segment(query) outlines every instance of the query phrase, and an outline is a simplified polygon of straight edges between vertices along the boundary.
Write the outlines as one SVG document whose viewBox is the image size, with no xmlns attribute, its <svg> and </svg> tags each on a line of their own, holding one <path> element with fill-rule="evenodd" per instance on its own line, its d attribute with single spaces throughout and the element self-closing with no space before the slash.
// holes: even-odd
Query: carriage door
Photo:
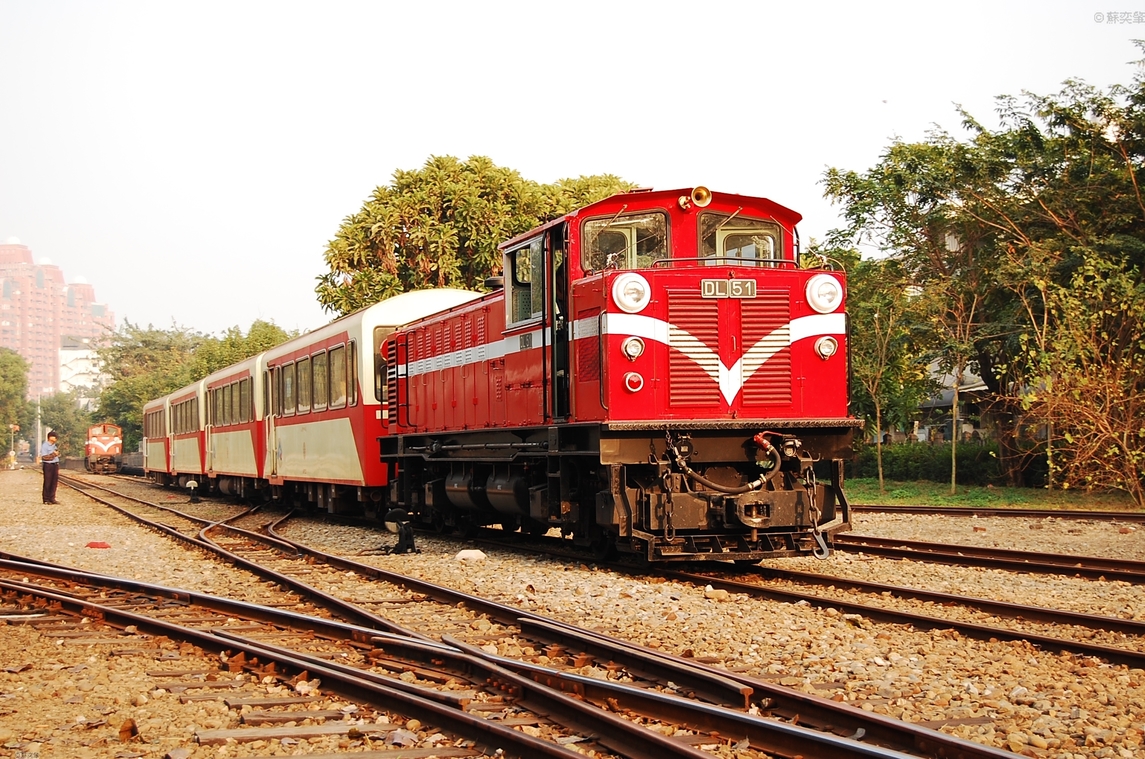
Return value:
<svg viewBox="0 0 1145 759">
<path fill-rule="evenodd" d="M 216 413 L 217 405 L 216 398 L 222 399 L 222 387 L 213 389 L 208 388 L 206 397 L 207 405 L 204 414 L 204 444 L 206 456 L 205 472 L 214 473 L 214 442 L 213 427 L 220 420 Z"/>
<path fill-rule="evenodd" d="M 550 399 L 549 415 L 554 423 L 564 422 L 569 414 L 570 375 L 569 338 L 570 298 L 568 282 L 567 243 L 567 224 L 561 224 L 546 232 L 546 283 L 547 287 L 546 306 L 550 316 L 548 320 L 549 338 L 546 342 L 551 346 L 550 387 L 548 395 Z"/>
<path fill-rule="evenodd" d="M 267 478 L 276 477 L 278 460 L 276 424 L 280 407 L 279 402 L 281 391 L 281 367 L 273 367 L 268 369 L 265 378 L 265 389 L 266 395 L 265 402 L 266 444 L 267 465 L 265 469 Z"/>
</svg>

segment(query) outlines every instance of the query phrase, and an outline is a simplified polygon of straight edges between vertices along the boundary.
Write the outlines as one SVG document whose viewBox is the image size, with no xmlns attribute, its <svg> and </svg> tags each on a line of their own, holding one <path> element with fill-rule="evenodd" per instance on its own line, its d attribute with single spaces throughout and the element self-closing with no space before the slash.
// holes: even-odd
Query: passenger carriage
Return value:
<svg viewBox="0 0 1145 759">
<path fill-rule="evenodd" d="M 208 483 L 216 490 L 228 495 L 246 496 L 252 488 L 256 489 L 263 476 L 266 441 L 263 426 L 263 380 L 265 369 L 265 354 L 261 354 L 214 373 L 204 380 L 206 395 L 205 418 L 205 473 Z"/>
</svg>

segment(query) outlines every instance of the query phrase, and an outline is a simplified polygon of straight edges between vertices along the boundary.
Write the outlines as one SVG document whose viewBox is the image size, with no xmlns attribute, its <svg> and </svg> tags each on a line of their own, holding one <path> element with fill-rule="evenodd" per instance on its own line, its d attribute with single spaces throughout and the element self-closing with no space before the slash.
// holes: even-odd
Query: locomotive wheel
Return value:
<svg viewBox="0 0 1145 759">
<path fill-rule="evenodd" d="M 453 527 L 447 524 L 445 520 L 444 515 L 440 512 L 435 511 L 432 516 L 431 521 L 431 526 L 434 531 L 441 535 L 447 535 L 453 532 Z"/>
<path fill-rule="evenodd" d="M 476 522 L 466 517 L 462 517 L 458 519 L 457 528 L 461 535 L 467 539 L 476 538 L 480 532 L 480 527 Z"/>
</svg>

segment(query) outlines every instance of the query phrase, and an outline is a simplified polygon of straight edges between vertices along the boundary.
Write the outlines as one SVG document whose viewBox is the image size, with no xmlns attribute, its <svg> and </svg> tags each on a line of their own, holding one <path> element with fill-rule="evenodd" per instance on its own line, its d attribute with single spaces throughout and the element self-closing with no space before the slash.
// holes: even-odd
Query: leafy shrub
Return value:
<svg viewBox="0 0 1145 759">
<path fill-rule="evenodd" d="M 950 482 L 951 458 L 950 443 L 931 444 L 927 443 L 896 443 L 883 446 L 883 466 L 885 479 L 903 482 L 919 481 Z M 959 443 L 957 450 L 957 483 L 965 485 L 999 484 L 1004 479 L 998 457 L 998 445 L 991 440 L 980 443 Z M 855 458 L 848 464 L 848 477 L 878 478 L 877 448 L 872 445 L 864 445 L 856 450 Z M 901 497 L 908 497 L 910 493 L 903 493 Z"/>
</svg>

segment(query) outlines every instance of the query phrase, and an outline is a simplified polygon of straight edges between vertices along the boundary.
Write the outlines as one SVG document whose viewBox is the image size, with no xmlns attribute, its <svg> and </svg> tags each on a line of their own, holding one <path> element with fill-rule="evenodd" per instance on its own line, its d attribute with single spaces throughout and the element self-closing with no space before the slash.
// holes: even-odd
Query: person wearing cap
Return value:
<svg viewBox="0 0 1145 759">
<path fill-rule="evenodd" d="M 56 492 L 59 474 L 59 449 L 57 443 L 57 434 L 53 431 L 49 431 L 46 439 L 43 443 L 40 450 L 40 456 L 44 478 L 42 494 L 44 504 L 56 504 Z"/>
</svg>

